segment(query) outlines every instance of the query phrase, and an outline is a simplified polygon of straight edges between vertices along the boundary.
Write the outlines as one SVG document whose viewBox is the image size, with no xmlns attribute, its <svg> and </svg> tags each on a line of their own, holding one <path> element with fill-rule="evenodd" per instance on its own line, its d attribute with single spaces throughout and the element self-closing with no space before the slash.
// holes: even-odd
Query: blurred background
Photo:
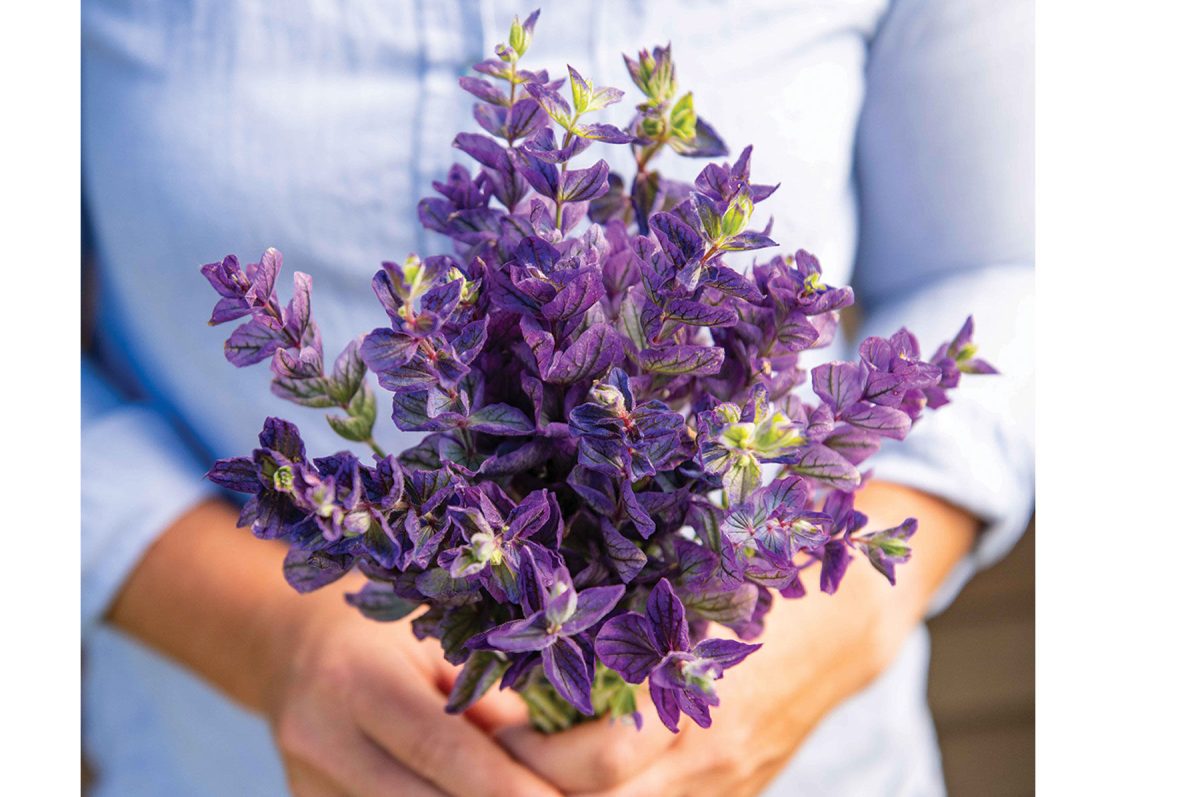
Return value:
<svg viewBox="0 0 1200 797">
<path fill-rule="evenodd" d="M 932 640 L 929 699 L 939 736 L 948 793 L 953 797 L 1011 797 L 1034 794 L 1034 580 L 1035 518 L 1019 543 L 1003 561 L 974 577 L 947 611 L 929 622 Z"/>
</svg>

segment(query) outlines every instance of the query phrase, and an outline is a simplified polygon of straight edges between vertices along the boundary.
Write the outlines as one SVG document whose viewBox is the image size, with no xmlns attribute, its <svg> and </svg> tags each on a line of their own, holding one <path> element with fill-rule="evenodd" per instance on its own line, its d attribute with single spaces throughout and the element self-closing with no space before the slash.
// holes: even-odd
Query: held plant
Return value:
<svg viewBox="0 0 1200 797">
<path fill-rule="evenodd" d="M 239 521 L 260 538 L 286 540 L 285 579 L 301 593 L 325 586 L 357 567 L 369 584 L 347 600 L 370 618 L 391 622 L 423 609 L 411 625 L 418 636 L 438 638 L 449 661 L 462 667 L 447 710 L 461 712 L 496 684 L 522 693 L 537 727 L 550 732 L 605 713 L 641 723 L 633 690 L 645 682 L 662 723 L 676 731 L 682 714 L 707 727 L 720 677 L 758 646 L 708 637 L 710 623 L 722 624 L 747 641 L 759 635 L 774 596 L 802 597 L 801 569 L 818 567 L 822 591 L 835 592 L 856 550 L 893 583 L 917 522 L 863 534 L 868 519 L 853 507 L 863 464 L 885 438 L 903 439 L 925 408 L 941 407 L 963 373 L 995 373 L 976 353 L 970 321 L 927 362 L 909 332 L 864 341 L 857 362 L 822 363 L 811 370 L 815 404 L 799 399 L 801 354 L 828 344 L 853 291 L 824 285 L 818 260 L 804 251 L 757 261 L 744 273 L 725 262 L 727 254 L 774 247 L 768 230 L 750 229 L 751 216 L 776 187 L 750 182 L 750 147 L 729 164 L 708 163 L 690 186 L 668 180 L 651 167 L 665 149 L 686 157 L 725 157 L 726 146 L 679 88 L 669 46 L 625 60 L 642 100 L 625 129 L 598 121 L 595 113 L 618 103 L 624 92 L 595 85 L 570 66 L 565 80 L 521 67 L 538 19 L 535 11 L 460 85 L 479 100 L 474 115 L 484 133 L 460 133 L 453 142 L 480 167 L 455 166 L 418 207 L 421 224 L 448 237 L 450 253 L 384 264 L 371 282 L 387 323 L 348 343 L 326 371 L 323 341 L 310 312 L 311 278 L 298 272 L 286 306 L 275 292 L 283 258 L 273 248 L 244 270 L 233 255 L 201 269 L 219 295 L 210 324 L 242 320 L 225 345 L 226 358 L 239 368 L 269 359 L 273 393 L 298 405 L 335 410 L 327 419 L 336 433 L 373 451 L 369 463 L 346 451 L 310 459 L 294 424 L 269 417 L 251 456 L 220 460 L 208 474 L 216 484 L 249 495 Z M 388 453 L 372 437 L 378 407 L 366 372 L 391 396 L 391 419 L 400 430 L 426 432 L 423 442 L 404 452 Z M 579 163 L 594 143 L 631 147 L 638 167 L 628 185 L 601 160 Z"/>
</svg>

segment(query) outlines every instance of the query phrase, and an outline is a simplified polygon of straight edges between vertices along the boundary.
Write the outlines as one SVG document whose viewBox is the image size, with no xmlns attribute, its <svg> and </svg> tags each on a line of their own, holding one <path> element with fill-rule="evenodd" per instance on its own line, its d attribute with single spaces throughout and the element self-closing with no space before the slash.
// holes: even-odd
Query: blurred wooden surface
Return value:
<svg viewBox="0 0 1200 797">
<path fill-rule="evenodd" d="M 940 738 L 947 788 L 951 797 L 1012 797 L 1034 794 L 1034 529 L 1033 524 L 1009 556 L 992 568 L 975 576 L 948 610 L 930 622 L 932 641 L 929 698 Z"/>
</svg>

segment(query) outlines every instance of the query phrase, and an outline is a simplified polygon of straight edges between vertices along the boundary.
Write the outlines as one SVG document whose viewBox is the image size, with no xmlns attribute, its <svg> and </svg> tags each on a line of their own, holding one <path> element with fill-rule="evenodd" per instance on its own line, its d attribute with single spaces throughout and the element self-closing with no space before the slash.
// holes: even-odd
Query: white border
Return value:
<svg viewBox="0 0 1200 797">
<path fill-rule="evenodd" d="M 69 794 L 79 787 L 79 527 L 79 286 L 80 208 L 79 5 L 71 3 L 26 3 L 7 7 L 0 29 L 0 97 L 3 101 L 0 149 L 0 194 L 3 198 L 0 279 L 0 393 L 3 397 L 0 468 L 4 497 L 0 528 L 5 564 L 0 581 L 2 649 L 0 679 L 3 689 L 5 792 L 16 794 Z"/>
<path fill-rule="evenodd" d="M 1038 786 L 1045 794 L 1173 794 L 1195 789 L 1198 701 L 1196 513 L 1190 503 L 1198 496 L 1196 363 L 1200 256 L 1200 122 L 1200 13 L 1191 2 L 1059 3 L 1042 0 L 1037 8 L 1037 333 L 1038 345 L 1037 756 Z"/>
</svg>

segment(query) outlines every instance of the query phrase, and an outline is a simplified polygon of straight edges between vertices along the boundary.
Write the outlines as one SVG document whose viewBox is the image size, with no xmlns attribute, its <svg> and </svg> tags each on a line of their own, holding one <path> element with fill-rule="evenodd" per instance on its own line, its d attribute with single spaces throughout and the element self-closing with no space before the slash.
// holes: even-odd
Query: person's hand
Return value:
<svg viewBox="0 0 1200 797">
<path fill-rule="evenodd" d="M 894 659 L 939 582 L 970 545 L 976 521 L 960 510 L 906 488 L 877 484 L 865 489 L 857 505 L 871 515 L 874 528 L 909 515 L 920 517 L 922 531 L 914 539 L 914 559 L 900 571 L 895 589 L 861 560 L 851 567 L 837 595 L 830 597 L 817 591 L 815 568 L 803 574 L 809 594 L 801 600 L 776 600 L 766 620 L 762 647 L 715 684 L 721 705 L 713 711 L 713 726 L 702 730 L 684 719 L 678 736 L 663 729 L 648 698 L 639 702 L 646 723 L 643 731 L 601 720 L 549 737 L 518 727 L 501 730 L 499 736 L 517 757 L 568 794 L 611 797 L 720 797 L 758 794 L 771 782 L 827 712 L 871 681 Z"/>
<path fill-rule="evenodd" d="M 455 674 L 435 641 L 416 641 L 407 621 L 386 624 L 367 620 L 343 604 L 305 613 L 293 650 L 286 654 L 279 684 L 268 692 L 267 709 L 292 789 L 298 797 L 334 797 L 340 795 L 502 795 L 548 797 L 559 792 L 510 757 L 488 733 L 498 726 L 525 721 L 525 707 L 513 693 L 491 693 L 472 708 L 469 717 L 448 715 L 443 708 Z"/>
<path fill-rule="evenodd" d="M 489 733 L 499 726 L 528 719 L 523 703 L 513 693 L 490 693 L 465 716 L 447 715 L 443 708 L 456 671 L 443 660 L 439 643 L 415 640 L 408 620 L 385 624 L 363 618 L 342 596 L 362 585 L 361 576 L 353 575 L 309 595 L 296 595 L 279 574 L 283 551 L 233 528 L 234 511 L 220 502 L 208 502 L 179 520 L 158 540 L 127 583 L 112 610 L 113 622 L 207 678 L 238 702 L 267 716 L 280 749 L 291 790 L 299 797 L 373 797 L 377 795 L 553 797 L 561 792 L 512 758 Z"/>
<path fill-rule="evenodd" d="M 621 797 L 683 797 L 729 797 L 758 794 L 782 768 L 822 716 L 844 694 L 858 688 L 879 671 L 886 656 L 868 622 L 833 636 L 821 634 L 799 608 L 801 602 L 777 603 L 768 616 L 764 645 L 715 684 L 721 705 L 713 711 L 713 726 L 701 730 L 684 717 L 677 735 L 663 728 L 647 695 L 638 702 L 645 719 L 643 731 L 602 719 L 550 737 L 516 727 L 500 731 L 499 736 L 516 756 L 567 793 Z M 852 568 L 842 589 L 851 589 Z M 875 578 L 862 587 L 876 589 Z M 823 595 L 805 599 L 825 603 Z"/>
</svg>

